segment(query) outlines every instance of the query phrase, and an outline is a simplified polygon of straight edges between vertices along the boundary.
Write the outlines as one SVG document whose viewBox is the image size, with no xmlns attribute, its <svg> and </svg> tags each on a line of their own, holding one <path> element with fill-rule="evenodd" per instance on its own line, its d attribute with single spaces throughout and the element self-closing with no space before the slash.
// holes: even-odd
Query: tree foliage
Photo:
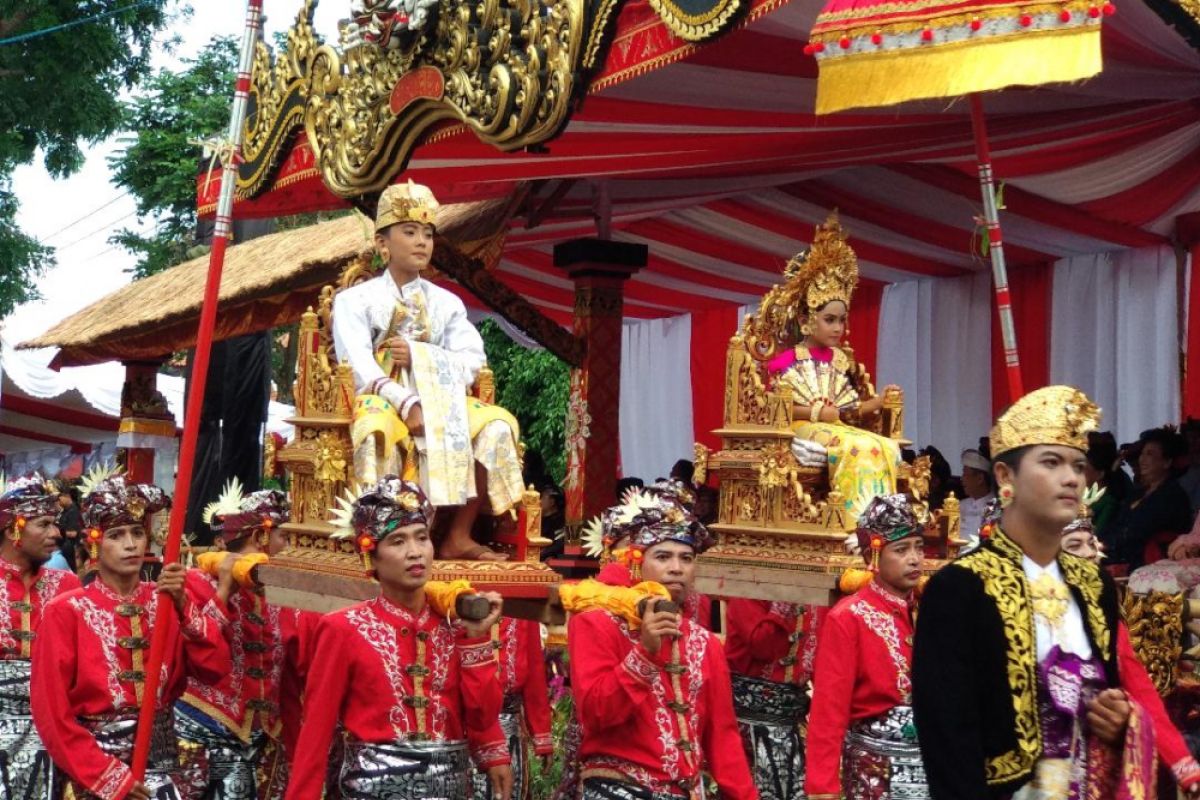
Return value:
<svg viewBox="0 0 1200 800">
<path fill-rule="evenodd" d="M 529 450 L 537 451 L 544 458 L 549 474 L 560 484 L 566 473 L 566 456 L 564 432 L 569 395 L 569 366 L 546 350 L 529 350 L 515 343 L 490 319 L 479 325 L 490 367 L 494 371 L 497 388 L 497 402 L 517 417 L 521 427 L 521 437 Z"/>
<path fill-rule="evenodd" d="M 134 275 L 141 278 L 187 260 L 196 235 L 196 178 L 203 150 L 192 142 L 224 134 L 228 126 L 239 43 L 231 37 L 215 37 L 195 58 L 186 60 L 181 71 L 158 70 L 125 107 L 125 128 L 131 132 L 123 149 L 110 159 L 115 184 L 128 190 L 136 199 L 139 215 L 156 221 L 153 234 L 144 235 L 125 229 L 114 235 L 112 241 L 139 255 Z"/>
<path fill-rule="evenodd" d="M 147 0 L 135 6 L 130 0 L 0 0 L 0 40 L 11 39 L 120 9 L 119 13 L 28 39 L 0 44 L 0 185 L 0 317 L 10 312 L 16 305 L 37 296 L 32 284 L 43 268 L 53 263 L 53 251 L 19 229 L 15 220 L 19 204 L 12 190 L 12 174 L 17 166 L 32 163 L 39 152 L 47 171 L 56 178 L 69 175 L 80 167 L 84 159 L 82 145 L 99 142 L 118 130 L 123 116 L 118 93 L 135 85 L 148 71 L 149 50 L 154 34 L 166 24 L 165 0 Z"/>
</svg>

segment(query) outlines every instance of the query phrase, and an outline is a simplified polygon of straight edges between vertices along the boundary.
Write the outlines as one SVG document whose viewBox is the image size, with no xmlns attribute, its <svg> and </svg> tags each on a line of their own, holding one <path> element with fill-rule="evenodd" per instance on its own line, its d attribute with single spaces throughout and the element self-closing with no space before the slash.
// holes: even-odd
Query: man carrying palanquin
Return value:
<svg viewBox="0 0 1200 800">
<path fill-rule="evenodd" d="M 38 475 L 14 481 L 0 493 L 0 618 L 0 787 L 0 799 L 20 798 L 34 800 L 49 797 L 49 759 L 33 724 L 30 695 L 31 658 L 33 643 L 41 622 L 43 609 L 56 596 L 79 588 L 80 583 L 73 573 L 44 566 L 60 545 L 61 534 L 56 524 L 58 509 L 58 493 Z"/>
<path fill-rule="evenodd" d="M 486 360 L 481 336 L 468 319 L 463 302 L 450 292 L 421 277 L 433 254 L 437 202 L 430 189 L 411 183 L 389 186 L 380 197 L 375 225 L 375 247 L 387 269 L 382 275 L 338 293 L 333 304 L 333 335 L 338 358 L 351 364 L 357 391 L 352 437 L 355 449 L 355 471 L 361 484 L 370 484 L 383 474 L 398 473 L 417 478 L 434 507 L 458 507 L 438 554 L 443 558 L 501 560 L 505 557 L 475 543 L 470 536 L 485 492 L 492 515 L 500 515 L 516 506 L 522 495 L 523 486 L 517 445 L 519 429 L 516 419 L 503 409 L 466 396 Z"/>
</svg>

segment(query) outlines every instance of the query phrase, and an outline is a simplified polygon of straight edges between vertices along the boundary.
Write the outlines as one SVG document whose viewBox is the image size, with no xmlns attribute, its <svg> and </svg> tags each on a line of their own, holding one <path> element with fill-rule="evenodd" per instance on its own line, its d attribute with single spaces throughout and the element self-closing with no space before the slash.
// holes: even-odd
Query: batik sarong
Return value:
<svg viewBox="0 0 1200 800">
<path fill-rule="evenodd" d="M 629 783 L 612 779 L 596 778 L 585 778 L 583 782 L 582 800 L 677 800 L 690 796 L 685 792 L 681 790 L 677 792 L 669 792 L 655 791 Z"/>
<path fill-rule="evenodd" d="M 4 800 L 43 800 L 48 796 L 50 762 L 34 727 L 30 707 L 30 662 L 26 660 L 0 660 L 0 797 Z"/>
<path fill-rule="evenodd" d="M 470 760 L 466 743 L 462 741 L 411 741 L 375 744 L 347 740 L 339 780 L 340 795 L 345 800 L 466 800 L 470 795 Z"/>
<path fill-rule="evenodd" d="M 507 695 L 499 719 L 500 726 L 504 734 L 510 755 L 514 783 L 510 800 L 526 800 L 529 786 L 529 737 L 525 723 L 521 698 L 515 695 Z M 491 800 L 492 796 L 490 780 L 486 773 L 477 769 L 472 769 L 473 800 Z"/>
<path fill-rule="evenodd" d="M 186 800 L 254 800 L 259 797 L 260 768 L 271 740 L 261 729 L 252 731 L 248 742 L 243 740 L 216 722 L 197 716 L 193 709 L 182 705 L 177 706 L 175 723 L 178 743 L 181 788 Z"/>
<path fill-rule="evenodd" d="M 929 800 L 931 796 L 928 790 L 911 707 L 898 705 L 881 716 L 857 722 L 851 725 L 844 742 L 842 773 L 844 795 L 847 800 Z"/>
<path fill-rule="evenodd" d="M 166 712 L 157 715 L 150 739 L 150 750 L 146 772 L 143 782 L 154 800 L 183 800 L 178 787 L 178 770 L 172 713 Z M 98 717 L 82 717 L 79 722 L 91 732 L 101 750 L 126 764 L 131 764 L 137 724 L 138 709 L 127 709 Z M 73 780 L 55 764 L 51 774 L 53 796 L 65 800 L 90 800 L 97 796 Z"/>
<path fill-rule="evenodd" d="M 804 800 L 805 764 L 804 740 L 800 732 L 808 713 L 809 700 L 802 687 L 735 674 L 731 676 L 735 710 L 746 753 L 761 800 Z"/>
</svg>

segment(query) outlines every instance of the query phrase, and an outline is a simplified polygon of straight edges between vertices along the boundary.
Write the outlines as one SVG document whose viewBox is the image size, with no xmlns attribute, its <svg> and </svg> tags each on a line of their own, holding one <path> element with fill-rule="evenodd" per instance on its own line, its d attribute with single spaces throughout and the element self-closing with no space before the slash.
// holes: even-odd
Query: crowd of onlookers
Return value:
<svg viewBox="0 0 1200 800">
<path fill-rule="evenodd" d="M 1094 528 L 1105 553 L 1105 564 L 1130 570 L 1167 557 L 1186 558 L 1200 555 L 1200 420 L 1189 420 L 1179 429 L 1169 426 L 1143 431 L 1136 441 L 1119 444 L 1111 431 L 1089 433 L 1084 478 L 1086 485 L 1103 489 L 1103 494 L 1089 507 Z M 940 508 L 951 492 L 960 500 L 961 530 L 964 540 L 977 538 L 984 511 L 996 495 L 986 437 L 976 449 L 966 450 L 961 457 L 961 473 L 956 476 L 949 461 L 934 447 L 903 453 L 907 461 L 926 454 L 931 459 L 930 508 Z"/>
<path fill-rule="evenodd" d="M 1143 431 L 1136 441 L 1119 444 L 1111 431 L 1089 433 L 1084 480 L 1087 486 L 1095 486 L 1105 491 L 1090 508 L 1094 528 L 1106 555 L 1106 564 L 1130 569 L 1168 557 L 1181 558 L 1200 557 L 1200 420 L 1190 419 L 1179 429 L 1169 426 Z M 977 447 L 962 452 L 957 470 L 936 447 L 902 451 L 903 458 L 910 463 L 920 456 L 930 457 L 929 508 L 939 510 L 952 493 L 959 501 L 962 539 L 976 540 L 987 508 L 996 498 L 987 437 L 981 438 Z M 547 475 L 542 458 L 530 451 L 526 461 L 526 484 L 534 486 L 542 495 L 542 534 L 553 542 L 565 526 L 564 490 Z M 717 489 L 695 483 L 693 462 L 677 460 L 667 477 L 694 489 L 696 495 L 695 514 L 706 525 L 716 520 Z M 646 485 L 640 477 L 624 477 L 617 482 L 615 502 L 629 489 Z"/>
</svg>

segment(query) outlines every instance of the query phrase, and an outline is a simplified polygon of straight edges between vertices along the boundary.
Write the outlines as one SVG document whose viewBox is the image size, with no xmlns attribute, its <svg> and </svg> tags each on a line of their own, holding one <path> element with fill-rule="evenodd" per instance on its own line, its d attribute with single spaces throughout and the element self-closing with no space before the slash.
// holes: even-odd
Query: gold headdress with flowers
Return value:
<svg viewBox="0 0 1200 800">
<path fill-rule="evenodd" d="M 744 333 L 753 353 L 760 358 L 771 358 L 781 346 L 789 346 L 795 342 L 785 342 L 792 329 L 791 324 L 801 317 L 814 313 L 830 302 L 840 299 L 849 309 L 859 276 L 857 259 L 834 210 L 823 224 L 817 226 L 811 247 L 789 260 L 784 271 L 784 282 L 775 286 L 764 296 L 757 313 L 747 318 Z"/>
<path fill-rule="evenodd" d="M 990 434 L 991 455 L 994 460 L 1003 454 L 1026 446 L 1041 445 L 1067 446 L 1085 452 L 1088 448 L 1087 435 L 1097 429 L 1102 411 L 1081 391 L 1073 387 L 1057 385 L 1035 390 L 1016 401 L 997 421 Z"/>
<path fill-rule="evenodd" d="M 429 188 L 415 183 L 410 179 L 407 183 L 394 184 L 387 187 L 381 195 L 378 203 L 375 224 L 376 233 L 392 225 L 408 222 L 435 225 L 439 204 Z"/>
</svg>

